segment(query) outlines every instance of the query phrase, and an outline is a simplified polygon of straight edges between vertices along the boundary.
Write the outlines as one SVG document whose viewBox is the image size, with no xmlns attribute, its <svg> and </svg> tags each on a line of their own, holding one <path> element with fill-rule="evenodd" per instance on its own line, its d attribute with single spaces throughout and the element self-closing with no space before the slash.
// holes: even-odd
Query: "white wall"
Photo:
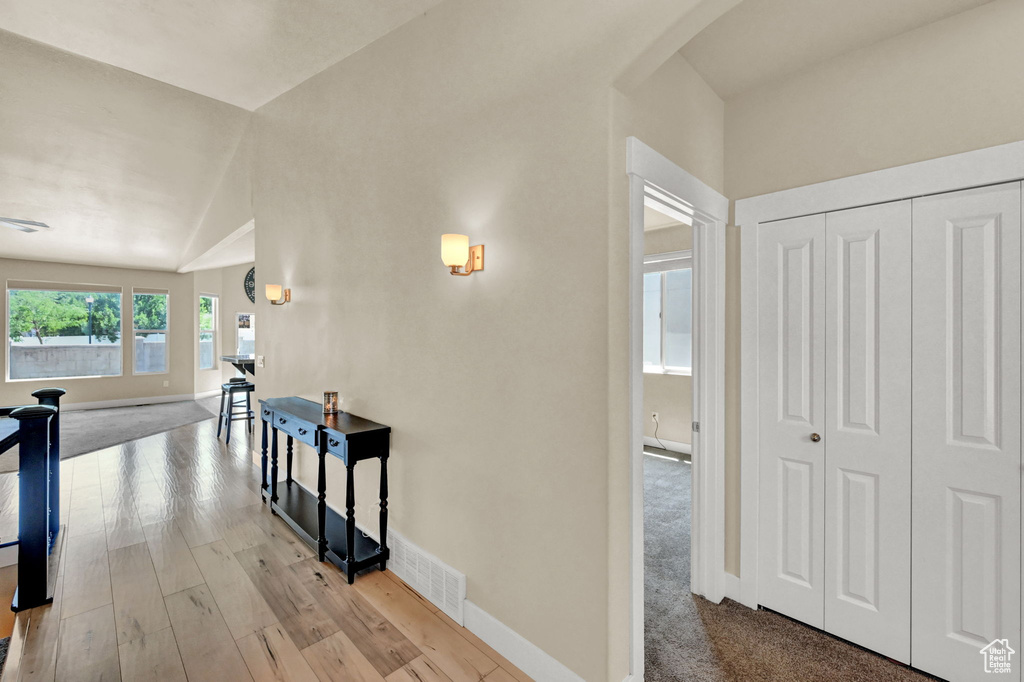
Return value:
<svg viewBox="0 0 1024 682">
<path fill-rule="evenodd" d="M 273 308 L 259 299 L 257 352 L 268 356 L 257 389 L 262 397 L 339 390 L 349 410 L 392 426 L 392 520 L 397 530 L 468 576 L 468 598 L 588 680 L 622 679 L 627 671 L 628 554 L 620 528 L 629 504 L 609 491 L 626 479 L 628 453 L 612 430 L 629 426 L 612 386 L 628 386 L 628 368 L 610 365 L 610 352 L 626 353 L 607 333 L 626 337 L 629 317 L 618 301 L 628 282 L 626 269 L 608 259 L 614 222 L 616 247 L 624 247 L 628 223 L 609 213 L 609 192 L 625 199 L 625 173 L 608 175 L 611 159 L 625 156 L 625 136 L 641 126 L 692 140 L 714 160 L 695 172 L 721 185 L 720 148 L 706 130 L 677 126 L 675 117 L 650 122 L 640 106 L 621 129 L 609 130 L 610 105 L 638 106 L 610 90 L 611 83 L 663 28 L 679 22 L 693 2 L 642 0 L 633 3 L 449 1 L 257 111 L 258 136 L 254 184 L 258 287 L 274 281 L 292 287 L 292 304 Z M 455 230 L 487 245 L 486 271 L 467 278 L 452 278 L 439 261 L 439 237 Z M 340 501 L 342 473 L 333 461 L 328 470 L 330 499 Z M 296 463 L 299 480 L 313 481 L 314 460 L 303 450 Z M 360 466 L 358 488 L 371 490 L 377 472 Z M 542 556 L 558 557 L 550 567 L 538 566 Z M 366 500 L 356 514 L 366 518 Z"/>
<path fill-rule="evenodd" d="M 997 0 L 979 7 L 826 62 L 779 83 L 773 83 L 730 100 L 726 104 L 726 184 L 730 198 L 736 199 L 1024 139 L 1024 88 L 1020 87 L 1024 50 L 1024 4 L 1018 0 Z"/>
</svg>

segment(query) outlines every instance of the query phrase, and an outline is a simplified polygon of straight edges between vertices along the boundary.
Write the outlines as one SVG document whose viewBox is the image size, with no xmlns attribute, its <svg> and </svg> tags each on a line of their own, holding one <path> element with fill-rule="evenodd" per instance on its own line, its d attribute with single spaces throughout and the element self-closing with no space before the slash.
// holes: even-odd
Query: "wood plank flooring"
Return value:
<svg viewBox="0 0 1024 682">
<path fill-rule="evenodd" d="M 244 431 L 228 447 L 216 438 L 216 423 L 212 419 L 62 462 L 62 521 L 68 525 L 54 604 L 18 614 L 13 623 L 12 648 L 1 682 L 123 680 L 291 681 L 456 682 L 527 682 L 529 678 L 470 632 L 457 625 L 390 572 L 367 571 L 350 587 L 334 565 L 317 563 L 314 553 L 259 501 L 259 472 L 251 463 Z M 0 480 L 0 528 L 16 526 L 17 475 L 4 473 Z"/>
</svg>

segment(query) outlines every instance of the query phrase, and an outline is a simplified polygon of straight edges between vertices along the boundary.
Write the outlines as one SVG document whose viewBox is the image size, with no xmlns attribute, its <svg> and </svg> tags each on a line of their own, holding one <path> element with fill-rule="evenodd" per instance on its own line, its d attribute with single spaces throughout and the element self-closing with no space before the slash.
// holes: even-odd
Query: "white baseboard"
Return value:
<svg viewBox="0 0 1024 682">
<path fill-rule="evenodd" d="M 535 645 L 467 599 L 464 608 L 466 627 L 522 671 L 534 679 L 546 682 L 583 682 L 582 678 Z"/>
<path fill-rule="evenodd" d="M 124 407 L 165 403 L 189 401 L 220 394 L 220 389 L 196 394 L 180 394 L 164 396 L 157 396 L 86 402 L 61 404 L 61 408 L 65 411 L 72 411 Z"/>
<path fill-rule="evenodd" d="M 195 400 L 211 397 L 219 396 L 223 390 L 219 388 L 197 393 L 193 396 Z"/>
<path fill-rule="evenodd" d="M 675 452 L 683 454 L 692 454 L 692 444 L 673 441 L 662 438 L 658 439 L 648 436 L 643 436 L 643 444 L 648 446 L 666 449 Z"/>
<path fill-rule="evenodd" d="M 624 682 L 643 682 L 643 676 L 639 675 L 629 674 L 624 680 Z"/>
<path fill-rule="evenodd" d="M 16 564 L 18 560 L 18 545 L 12 545 L 4 548 L 0 548 L 0 567 L 7 567 Z"/>
</svg>

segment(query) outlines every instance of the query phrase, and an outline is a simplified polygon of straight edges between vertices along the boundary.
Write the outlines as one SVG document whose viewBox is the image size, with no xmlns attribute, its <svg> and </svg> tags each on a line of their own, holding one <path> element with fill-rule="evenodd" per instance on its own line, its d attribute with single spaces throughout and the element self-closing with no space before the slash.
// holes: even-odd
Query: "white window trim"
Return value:
<svg viewBox="0 0 1024 682">
<path fill-rule="evenodd" d="M 692 250 L 683 250 L 673 252 L 645 255 L 643 274 L 662 273 L 682 269 L 690 269 L 692 274 Z M 664 305 L 666 298 L 666 277 L 661 277 L 661 341 L 660 345 L 661 357 L 661 366 L 643 364 L 643 374 L 686 376 L 692 376 L 692 354 L 691 357 L 691 368 L 672 367 L 665 365 L 666 341 L 666 327 L 664 319 Z M 693 316 L 691 307 L 691 325 Z"/>
<path fill-rule="evenodd" d="M 170 311 L 170 293 L 144 290 L 138 292 L 134 287 L 131 294 L 132 300 L 131 312 L 132 330 L 132 376 L 157 376 L 170 374 L 171 359 L 170 346 L 170 322 L 171 318 Z M 136 333 L 163 333 L 165 336 L 166 352 L 165 363 L 165 370 L 158 372 L 136 372 L 135 342 L 134 338 Z M 134 326 L 134 300 L 136 295 L 164 295 L 167 297 L 166 316 L 166 329 L 158 330 L 136 329 Z"/>
<path fill-rule="evenodd" d="M 80 375 L 61 377 L 50 377 L 15 379 L 10 378 L 10 353 L 11 345 L 8 337 L 10 326 L 10 296 L 12 280 L 6 280 L 5 285 L 5 338 L 5 367 L 2 378 L 5 383 L 44 382 L 51 379 L 65 381 L 88 379 L 111 379 L 124 377 L 124 295 L 123 288 L 116 291 L 114 285 L 96 285 L 100 287 L 113 289 L 109 291 L 103 291 L 91 292 L 83 288 L 71 289 L 41 288 L 37 290 L 74 291 L 92 293 L 118 293 L 121 298 L 121 313 L 120 336 L 122 352 L 120 373 L 107 375 Z M 14 290 L 36 290 L 26 286 L 15 286 Z M 81 287 L 89 285 L 66 284 L 71 287 Z"/>
<path fill-rule="evenodd" d="M 197 325 L 196 346 L 196 358 L 197 366 L 199 371 L 213 371 L 218 369 L 219 348 L 219 326 L 218 322 L 219 308 L 219 295 L 210 293 L 200 293 L 196 300 L 196 321 Z M 201 366 L 200 351 L 201 335 L 207 332 L 211 333 L 213 337 L 213 358 L 211 367 L 205 368 Z M 209 298 L 213 299 L 213 308 L 211 316 L 213 328 L 204 330 L 201 326 L 201 305 L 200 303 L 202 298 Z"/>
</svg>

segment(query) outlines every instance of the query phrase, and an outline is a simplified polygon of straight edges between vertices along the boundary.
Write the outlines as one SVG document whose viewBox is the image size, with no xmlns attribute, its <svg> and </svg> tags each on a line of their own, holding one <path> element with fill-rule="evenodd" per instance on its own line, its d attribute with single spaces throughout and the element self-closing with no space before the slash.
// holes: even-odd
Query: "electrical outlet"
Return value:
<svg viewBox="0 0 1024 682">
<path fill-rule="evenodd" d="M 259 368 L 264 368 L 265 366 L 265 356 L 259 354 L 256 358 L 256 366 Z"/>
<path fill-rule="evenodd" d="M 652 420 L 652 422 L 658 422 L 659 417 L 659 413 L 657 412 L 652 412 L 651 416 Z"/>
<path fill-rule="evenodd" d="M 164 380 L 163 382 L 163 386 L 164 388 L 168 388 L 169 386 L 169 382 L 168 380 Z"/>
</svg>

